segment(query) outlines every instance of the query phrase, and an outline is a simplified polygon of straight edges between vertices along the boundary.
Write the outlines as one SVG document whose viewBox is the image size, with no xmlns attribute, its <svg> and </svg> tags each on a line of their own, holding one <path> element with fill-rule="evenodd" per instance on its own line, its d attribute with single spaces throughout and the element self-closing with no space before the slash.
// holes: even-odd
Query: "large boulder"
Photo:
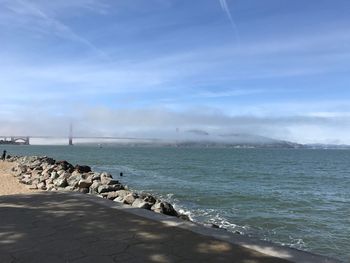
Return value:
<svg viewBox="0 0 350 263">
<path fill-rule="evenodd" d="M 100 181 L 101 179 L 101 174 L 99 173 L 93 173 L 92 177 L 92 181 Z"/>
<path fill-rule="evenodd" d="M 174 216 L 178 216 L 178 214 L 177 212 L 170 203 L 162 201 L 157 201 L 157 203 L 152 206 L 151 209 L 153 211 L 157 213 L 161 213 L 167 215 Z"/>
<path fill-rule="evenodd" d="M 55 163 L 58 168 L 58 169 L 62 169 L 69 172 L 72 172 L 74 169 L 73 165 L 68 162 L 64 160 L 60 161 L 56 161 L 56 163 Z"/>
<path fill-rule="evenodd" d="M 80 188 L 89 188 L 92 184 L 93 183 L 92 180 L 86 179 L 81 179 L 80 181 L 79 179 L 78 186 Z"/>
<path fill-rule="evenodd" d="M 151 195 L 147 193 L 142 193 L 140 196 L 140 198 L 144 200 L 145 202 L 149 203 L 153 204 L 152 205 L 156 203 L 157 199 L 156 201 L 156 198 Z"/>
<path fill-rule="evenodd" d="M 105 177 L 101 177 L 101 183 L 105 185 L 112 185 L 119 184 L 119 181 L 111 178 Z"/>
<path fill-rule="evenodd" d="M 123 200 L 124 204 L 127 204 L 132 205 L 134 201 L 135 201 L 138 196 L 138 195 L 134 193 L 129 193 L 131 194 L 126 195 Z"/>
<path fill-rule="evenodd" d="M 101 184 L 99 181 L 93 181 L 93 182 L 89 189 L 90 194 L 97 194 L 98 192 L 98 187 L 102 185 Z"/>
<path fill-rule="evenodd" d="M 87 173 L 91 172 L 91 167 L 87 166 L 77 165 L 73 168 L 80 173 Z"/>
<path fill-rule="evenodd" d="M 123 198 L 129 194 L 133 193 L 132 192 L 128 190 L 119 190 L 115 192 L 117 196 Z"/>
<path fill-rule="evenodd" d="M 97 191 L 99 194 L 107 192 L 117 191 L 123 189 L 122 185 L 118 184 L 114 185 L 102 185 L 98 186 Z"/>
<path fill-rule="evenodd" d="M 55 160 L 46 156 L 44 156 L 42 160 L 44 162 L 50 165 L 51 165 L 55 164 Z"/>
<path fill-rule="evenodd" d="M 57 187 L 61 187 L 63 188 L 67 186 L 68 186 L 67 179 L 65 178 L 58 178 L 60 179 L 56 179 L 54 182 L 54 185 Z"/>
<path fill-rule="evenodd" d="M 46 186 L 45 182 L 41 182 L 37 184 L 37 188 L 41 190 L 46 190 L 47 189 Z"/>
<path fill-rule="evenodd" d="M 144 199 L 136 198 L 132 204 L 133 207 L 146 209 L 150 210 L 153 204 L 151 203 L 149 203 L 143 200 Z"/>
<path fill-rule="evenodd" d="M 112 200 L 113 200 L 119 196 L 117 192 L 115 191 L 111 192 L 108 192 L 106 196 L 107 199 Z"/>
<path fill-rule="evenodd" d="M 67 180 L 68 185 L 75 187 L 77 187 L 79 182 L 82 178 L 83 177 L 79 174 L 72 175 L 75 173 L 73 173 Z"/>
<path fill-rule="evenodd" d="M 50 178 L 53 179 L 53 180 L 58 178 L 59 176 L 57 172 L 55 171 L 54 170 L 51 174 Z"/>
</svg>

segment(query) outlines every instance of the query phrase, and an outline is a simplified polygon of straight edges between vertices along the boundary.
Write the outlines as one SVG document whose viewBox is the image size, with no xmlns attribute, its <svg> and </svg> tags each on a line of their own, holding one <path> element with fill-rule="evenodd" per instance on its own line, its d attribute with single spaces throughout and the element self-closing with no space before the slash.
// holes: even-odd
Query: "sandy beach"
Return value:
<svg viewBox="0 0 350 263">
<path fill-rule="evenodd" d="M 20 194 L 24 194 L 33 193 L 33 190 L 28 189 L 25 185 L 19 183 L 13 175 L 11 175 L 11 168 L 13 167 L 13 163 L 6 162 L 2 161 L 0 161 L 0 196 L 7 195 Z"/>
</svg>

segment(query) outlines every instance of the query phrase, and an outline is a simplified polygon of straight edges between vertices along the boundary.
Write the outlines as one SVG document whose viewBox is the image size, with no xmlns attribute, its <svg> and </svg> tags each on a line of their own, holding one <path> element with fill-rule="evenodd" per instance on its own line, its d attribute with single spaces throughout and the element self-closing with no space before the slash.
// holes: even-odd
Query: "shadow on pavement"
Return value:
<svg viewBox="0 0 350 263">
<path fill-rule="evenodd" d="M 288 261 L 272 257 L 244 248 L 208 237 L 202 236 L 186 230 L 170 226 L 122 211 L 106 207 L 77 196 L 70 195 L 63 193 L 46 193 L 0 197 L 0 262 L 4 263 L 11 262 L 97 262 L 101 263 L 110 262 L 177 262 L 182 263 L 199 262 L 276 263 L 287 263 Z"/>
</svg>

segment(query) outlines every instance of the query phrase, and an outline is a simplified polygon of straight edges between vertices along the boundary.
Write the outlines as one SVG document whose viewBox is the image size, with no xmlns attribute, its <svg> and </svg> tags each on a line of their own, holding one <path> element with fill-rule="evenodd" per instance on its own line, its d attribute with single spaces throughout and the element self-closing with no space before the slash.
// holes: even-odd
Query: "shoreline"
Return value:
<svg viewBox="0 0 350 263">
<path fill-rule="evenodd" d="M 322 256 L 314 255 L 314 254 L 293 248 L 285 247 L 265 241 L 257 240 L 228 231 L 215 225 L 208 225 L 191 221 L 189 217 L 176 211 L 170 203 L 161 200 L 156 197 L 146 193 L 140 193 L 130 190 L 117 180 L 113 179 L 113 176 L 105 172 L 99 173 L 91 171 L 91 167 L 78 165 L 74 166 L 66 161 L 57 161 L 47 157 L 28 156 L 20 157 L 15 156 L 7 159 L 9 166 L 13 166 L 11 170 L 17 180 L 23 184 L 27 185 L 23 191 L 24 194 L 34 192 L 45 191 L 62 192 L 75 192 L 97 196 L 115 202 L 109 202 L 104 205 L 112 206 L 115 204 L 128 208 L 144 208 L 135 210 L 136 214 L 145 216 L 152 219 L 157 219 L 158 214 L 162 214 L 173 217 L 177 226 L 192 224 L 192 227 L 202 229 L 197 232 L 205 235 L 209 233 L 217 238 L 224 235 L 224 239 L 232 239 L 231 242 L 266 254 L 266 251 L 259 251 L 259 247 L 268 246 L 272 247 L 278 251 L 288 251 L 288 253 L 298 253 L 311 258 L 316 257 L 318 261 L 306 261 L 309 262 L 341 262 Z M 220 235 L 214 231 L 221 231 Z M 22 185 L 17 183 L 18 187 Z M 150 213 L 152 211 L 156 213 Z"/>
</svg>

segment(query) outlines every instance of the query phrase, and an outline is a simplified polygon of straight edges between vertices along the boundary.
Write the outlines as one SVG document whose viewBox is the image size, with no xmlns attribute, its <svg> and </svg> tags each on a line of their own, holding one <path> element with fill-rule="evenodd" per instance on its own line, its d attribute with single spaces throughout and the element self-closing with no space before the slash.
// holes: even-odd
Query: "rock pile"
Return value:
<svg viewBox="0 0 350 263">
<path fill-rule="evenodd" d="M 66 161 L 57 161 L 48 157 L 27 156 L 25 157 L 10 157 L 7 160 L 16 164 L 12 169 L 15 177 L 22 183 L 27 185 L 31 189 L 36 189 L 50 191 L 74 191 L 87 194 L 91 194 L 117 202 L 133 206 L 134 207 L 147 209 L 155 212 L 178 217 L 189 221 L 188 216 L 179 214 L 170 203 L 158 199 L 150 194 L 142 193 L 137 193 L 129 190 L 117 180 L 113 179 L 111 174 L 104 172 L 100 173 L 92 171 L 90 167 L 78 165 L 74 166 Z"/>
</svg>

